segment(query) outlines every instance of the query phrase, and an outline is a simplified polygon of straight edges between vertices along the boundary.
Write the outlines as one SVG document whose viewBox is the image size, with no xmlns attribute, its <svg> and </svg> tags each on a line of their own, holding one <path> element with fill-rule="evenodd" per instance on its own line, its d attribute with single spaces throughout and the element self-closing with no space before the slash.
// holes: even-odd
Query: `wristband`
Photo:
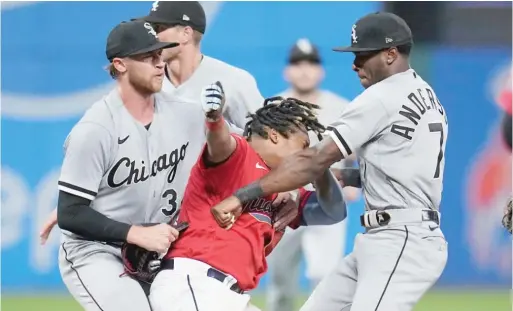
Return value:
<svg viewBox="0 0 513 311">
<path fill-rule="evenodd" d="M 261 197 L 264 193 L 258 181 L 252 183 L 245 187 L 241 188 L 234 193 L 234 196 L 243 204 L 247 202 Z"/>
<path fill-rule="evenodd" d="M 224 127 L 225 121 L 223 116 L 221 116 L 218 120 L 214 121 L 210 121 L 206 120 L 205 123 L 208 130 L 212 131 L 217 130 Z"/>
</svg>

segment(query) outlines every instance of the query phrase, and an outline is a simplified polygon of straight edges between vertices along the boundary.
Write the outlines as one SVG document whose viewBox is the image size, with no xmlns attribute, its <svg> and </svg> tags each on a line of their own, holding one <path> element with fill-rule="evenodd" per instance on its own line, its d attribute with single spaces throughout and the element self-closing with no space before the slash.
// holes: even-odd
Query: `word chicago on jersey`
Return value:
<svg viewBox="0 0 513 311">
<path fill-rule="evenodd" d="M 136 161 L 131 160 L 129 157 L 123 157 L 116 162 L 109 173 L 107 181 L 109 187 L 114 188 L 120 187 L 126 184 L 129 185 L 133 183 L 143 182 L 150 178 L 155 176 L 160 172 L 170 168 L 167 180 L 168 183 L 172 183 L 175 177 L 178 166 L 181 161 L 184 160 L 189 142 L 187 142 L 180 147 L 175 149 L 168 154 L 163 154 L 151 163 L 151 169 L 147 169 L 146 165 L 143 160 L 140 167 L 137 166 Z M 126 171 L 119 168 L 124 164 L 125 168 L 129 168 L 127 176 Z M 120 175 L 125 177 L 120 177 Z"/>
</svg>

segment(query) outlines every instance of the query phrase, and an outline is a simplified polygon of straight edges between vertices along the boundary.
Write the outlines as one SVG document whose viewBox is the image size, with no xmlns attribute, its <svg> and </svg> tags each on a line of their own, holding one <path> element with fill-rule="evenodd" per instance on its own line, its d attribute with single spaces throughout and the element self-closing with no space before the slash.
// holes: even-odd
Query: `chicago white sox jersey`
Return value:
<svg viewBox="0 0 513 311">
<path fill-rule="evenodd" d="M 345 158 L 354 152 L 358 154 L 364 197 L 367 209 L 407 208 L 420 208 L 439 209 L 443 184 L 443 178 L 445 159 L 445 149 L 448 132 L 448 125 L 446 113 L 432 88 L 411 68 L 406 71 L 392 76 L 368 88 L 348 105 L 339 120 L 332 125 L 329 133 Z"/>
<path fill-rule="evenodd" d="M 264 99 L 258 89 L 256 81 L 252 75 L 246 71 L 205 55 L 200 64 L 190 78 L 176 88 L 168 79 L 164 79 L 163 86 L 161 93 L 165 96 L 176 97 L 188 102 L 196 102 L 200 105 L 200 96 L 202 89 L 206 86 L 219 80 L 223 86 L 226 97 L 226 101 L 224 109 L 224 117 L 230 123 L 234 124 L 238 128 L 243 129 L 247 121 L 247 116 L 249 112 L 253 113 L 258 109 L 263 106 Z"/>
<path fill-rule="evenodd" d="M 123 104 L 117 90 L 113 90 L 110 94 L 94 104 L 74 127 L 65 141 L 65 154 L 59 180 L 59 190 L 92 200 L 91 207 L 112 219 L 131 224 L 138 224 L 150 222 L 167 222 L 178 209 L 192 167 L 196 161 L 205 140 L 203 131 L 204 115 L 200 107 L 166 99 L 156 96 L 154 118 L 148 129 L 132 117 Z"/>
</svg>

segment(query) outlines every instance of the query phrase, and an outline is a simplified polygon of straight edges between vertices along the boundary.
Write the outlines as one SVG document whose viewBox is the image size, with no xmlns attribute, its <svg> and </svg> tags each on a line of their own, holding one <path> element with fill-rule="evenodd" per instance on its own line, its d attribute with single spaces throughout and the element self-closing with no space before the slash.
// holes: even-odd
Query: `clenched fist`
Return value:
<svg viewBox="0 0 513 311">
<path fill-rule="evenodd" d="M 166 253 L 172 243 L 177 239 L 179 232 L 174 228 L 167 224 L 160 224 L 147 227 L 139 226 L 132 226 L 128 232 L 127 241 L 129 243 L 137 245 L 149 251 L 154 251 L 160 253 Z"/>
<path fill-rule="evenodd" d="M 218 81 L 207 86 L 202 90 L 201 97 L 202 106 L 206 117 L 207 121 L 214 122 L 219 120 L 222 115 L 223 109 L 225 102 L 225 96 L 223 88 L 220 82 Z"/>
<path fill-rule="evenodd" d="M 228 230 L 232 227 L 237 217 L 241 215 L 242 209 L 242 205 L 240 201 L 235 196 L 231 196 L 218 204 L 211 208 L 211 211 L 218 225 Z"/>
</svg>

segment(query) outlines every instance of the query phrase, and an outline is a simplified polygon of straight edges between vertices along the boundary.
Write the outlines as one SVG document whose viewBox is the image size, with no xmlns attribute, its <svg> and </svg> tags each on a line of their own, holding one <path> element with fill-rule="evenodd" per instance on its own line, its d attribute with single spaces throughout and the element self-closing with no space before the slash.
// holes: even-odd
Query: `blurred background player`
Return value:
<svg viewBox="0 0 513 311">
<path fill-rule="evenodd" d="M 510 237 L 504 233 L 497 220 L 502 218 L 507 202 L 511 199 L 512 189 L 511 117 L 512 109 L 512 95 L 511 64 L 502 67 L 490 78 L 489 87 L 490 97 L 494 99 L 492 103 L 495 110 L 496 119 L 488 125 L 485 143 L 481 144 L 469 167 L 467 183 L 467 207 L 472 211 L 467 218 L 467 227 L 469 247 L 471 256 L 480 269 L 486 269 L 490 265 L 502 269 L 510 269 L 512 257 Z"/>
<path fill-rule="evenodd" d="M 281 242 L 269 257 L 269 286 L 267 291 L 268 311 L 289 311 L 294 310 L 294 303 L 298 290 L 297 284 L 300 263 L 303 253 L 306 263 L 306 275 L 310 282 L 312 288 L 332 269 L 333 269 L 344 253 L 346 236 L 346 221 L 331 225 L 303 227 L 293 230 L 288 227 Z M 333 123 L 342 113 L 349 101 L 327 90 L 320 89 L 320 85 L 324 78 L 324 70 L 321 57 L 318 48 L 307 39 L 301 38 L 293 45 L 289 53 L 287 66 L 284 71 L 284 79 L 290 84 L 290 88 L 280 93 L 279 96 L 296 98 L 302 101 L 310 102 L 319 105 L 318 118 L 321 123 L 325 125 Z M 353 187 L 343 187 L 345 201 L 353 201 L 357 199 L 360 190 Z M 338 169 L 353 165 L 354 157 L 335 164 L 333 167 Z M 320 140 L 310 132 L 311 145 L 314 145 Z M 305 188 L 312 190 L 310 185 Z"/>
</svg>

